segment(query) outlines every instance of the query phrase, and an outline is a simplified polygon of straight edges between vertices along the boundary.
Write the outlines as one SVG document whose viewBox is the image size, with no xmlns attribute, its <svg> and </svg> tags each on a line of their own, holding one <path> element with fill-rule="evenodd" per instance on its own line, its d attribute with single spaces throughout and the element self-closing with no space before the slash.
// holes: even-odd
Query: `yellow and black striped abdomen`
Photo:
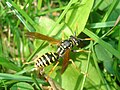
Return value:
<svg viewBox="0 0 120 90">
<path fill-rule="evenodd" d="M 39 68 L 40 67 L 44 67 L 49 65 L 54 62 L 58 60 L 59 56 L 57 53 L 49 52 L 50 53 L 46 53 L 40 57 L 37 58 L 35 63 L 35 67 Z"/>
</svg>

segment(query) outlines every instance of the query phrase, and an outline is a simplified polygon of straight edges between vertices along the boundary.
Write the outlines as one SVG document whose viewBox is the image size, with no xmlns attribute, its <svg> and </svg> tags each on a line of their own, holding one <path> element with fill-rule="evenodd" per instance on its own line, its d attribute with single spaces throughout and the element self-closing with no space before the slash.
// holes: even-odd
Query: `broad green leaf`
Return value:
<svg viewBox="0 0 120 90">
<path fill-rule="evenodd" d="M 95 44 L 95 51 L 97 56 L 99 60 L 103 61 L 103 64 L 106 70 L 111 73 L 113 74 L 113 60 L 110 54 L 108 54 L 110 53 L 106 51 L 101 45 L 97 44 L 96 46 Z"/>
<path fill-rule="evenodd" d="M 76 31 L 77 31 L 76 34 L 77 35 L 82 31 L 83 31 L 84 28 L 88 19 L 90 12 L 94 2 L 94 0 L 82 0 L 82 2 L 78 2 L 76 6 L 75 7 L 75 8 L 69 10 L 69 11 L 66 15 L 66 21 L 67 25 L 71 28 L 73 32 Z"/>
<path fill-rule="evenodd" d="M 79 84 L 75 82 L 77 82 L 78 79 L 80 74 L 79 73 L 72 65 L 69 65 L 66 70 L 63 74 L 61 78 L 62 78 L 61 84 L 62 82 L 62 88 L 66 90 L 74 90 L 74 89 L 76 85 L 77 84 L 77 85 Z M 82 78 L 81 76 L 80 78 Z M 69 83 L 69 84 L 68 85 L 68 83 Z"/>
<path fill-rule="evenodd" d="M 60 23 L 63 18 L 64 20 L 64 17 L 70 8 L 72 4 L 76 3 L 78 0 L 70 0 L 66 7 L 59 17 L 54 25 L 54 27 L 53 25 L 50 31 L 52 30 L 54 31 L 56 26 Z M 52 32 L 48 32 L 50 33 Z M 63 26 L 64 26 L 64 25 L 63 24 Z"/>
</svg>

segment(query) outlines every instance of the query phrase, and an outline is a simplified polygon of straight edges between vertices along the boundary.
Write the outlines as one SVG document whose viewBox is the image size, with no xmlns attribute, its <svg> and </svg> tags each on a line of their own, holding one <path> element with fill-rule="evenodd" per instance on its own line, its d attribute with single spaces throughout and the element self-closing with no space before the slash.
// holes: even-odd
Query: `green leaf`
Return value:
<svg viewBox="0 0 120 90">
<path fill-rule="evenodd" d="M 103 61 L 103 64 L 106 70 L 111 73 L 113 74 L 114 70 L 113 72 L 113 62 L 112 55 L 101 46 L 102 45 L 97 44 L 96 46 L 95 44 L 95 51 L 97 56 L 99 60 Z"/>
<path fill-rule="evenodd" d="M 17 89 L 22 90 L 34 90 L 34 88 L 29 84 L 24 82 L 20 82 L 15 84 L 9 89 L 14 90 L 19 90 Z"/>
<path fill-rule="evenodd" d="M 63 18 L 64 20 L 64 17 L 70 8 L 72 4 L 76 3 L 78 0 L 70 0 L 66 7 L 59 17 L 54 25 L 54 27 L 53 25 L 49 33 L 51 33 L 51 30 L 54 31 L 56 26 L 60 23 Z M 63 24 L 63 26 L 64 26 L 64 25 Z"/>
<path fill-rule="evenodd" d="M 66 90 L 74 90 L 74 89 L 76 85 L 77 83 L 77 85 L 80 84 L 75 82 L 78 80 L 79 76 L 79 72 L 71 65 L 69 65 L 64 73 L 63 72 L 62 79 L 62 88 L 64 88 Z M 68 85 L 68 83 L 69 83 L 69 84 Z"/>
<path fill-rule="evenodd" d="M 97 43 L 98 43 L 111 53 L 111 54 L 115 56 L 120 60 L 120 52 L 119 52 L 115 49 L 112 47 L 113 46 L 108 43 L 104 41 L 92 32 L 90 30 L 86 29 L 83 31 L 83 32 L 90 37 Z"/>
<path fill-rule="evenodd" d="M 69 10 L 69 11 L 66 15 L 66 21 L 67 25 L 71 28 L 73 32 L 77 29 L 78 31 L 76 33 L 77 36 L 81 31 L 83 31 L 84 28 L 88 19 L 90 12 L 94 2 L 94 0 L 82 0 L 81 4 L 79 1 L 77 4 L 75 8 Z"/>
</svg>

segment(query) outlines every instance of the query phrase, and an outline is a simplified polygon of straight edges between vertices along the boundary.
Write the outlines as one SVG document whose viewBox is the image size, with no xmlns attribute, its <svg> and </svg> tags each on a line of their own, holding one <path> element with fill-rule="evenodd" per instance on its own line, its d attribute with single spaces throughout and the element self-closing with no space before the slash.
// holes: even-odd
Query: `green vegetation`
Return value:
<svg viewBox="0 0 120 90">
<path fill-rule="evenodd" d="M 34 67 L 34 63 L 30 64 L 25 64 L 32 61 L 33 61 L 36 56 L 40 56 L 48 52 L 54 52 L 58 49 L 56 45 L 50 45 L 50 42 L 42 40 L 35 39 L 30 40 L 30 38 L 26 37 L 25 34 L 27 32 L 37 32 L 54 38 L 60 40 L 68 39 L 70 35 L 76 34 L 79 38 L 83 38 L 88 37 L 93 40 L 88 41 L 84 41 L 85 45 L 81 48 L 88 52 L 78 52 L 76 53 L 70 52 L 70 57 L 74 63 L 69 62 L 68 66 L 63 74 L 60 74 L 62 65 L 63 58 L 59 59 L 60 63 L 55 69 L 50 76 L 53 80 L 57 88 L 63 88 L 65 90 L 120 90 L 120 30 L 120 23 L 119 25 L 120 17 L 120 0 L 69 0 L 71 1 L 65 0 L 24 0 L 1 0 L 0 5 L 0 90 L 19 90 L 17 89 L 24 90 L 42 90 L 43 88 L 42 86 L 48 87 L 48 86 L 53 88 L 50 83 L 46 82 L 46 81 L 43 77 L 39 77 L 38 72 L 40 71 L 31 71 Z M 47 75 L 51 69 L 55 64 L 54 63 L 44 68 Z M 74 49 L 78 49 L 78 47 L 74 47 Z M 59 89 L 57 90 L 63 90 Z"/>
</svg>

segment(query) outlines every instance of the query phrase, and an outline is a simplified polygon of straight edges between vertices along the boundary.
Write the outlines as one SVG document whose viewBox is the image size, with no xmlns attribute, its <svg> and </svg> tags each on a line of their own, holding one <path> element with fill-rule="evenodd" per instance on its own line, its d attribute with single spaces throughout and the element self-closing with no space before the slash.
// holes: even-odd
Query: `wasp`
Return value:
<svg viewBox="0 0 120 90">
<path fill-rule="evenodd" d="M 35 66 L 37 67 L 41 67 L 39 68 L 45 67 L 58 60 L 59 56 L 58 53 L 48 52 L 50 53 L 46 53 L 40 57 L 36 58 L 36 61 Z"/>
<path fill-rule="evenodd" d="M 58 59 L 61 57 L 58 53 L 54 52 L 48 52 L 43 55 L 39 57 L 34 60 L 35 62 L 35 68 L 36 70 L 40 69 L 41 70 L 45 67 L 55 62 L 56 62 L 55 66 L 53 67 L 49 73 L 50 75 L 52 72 L 59 63 Z M 45 72 L 41 72 L 41 76 L 42 74 L 43 73 Z M 66 59 L 66 61 L 67 61 L 67 60 Z"/>
<path fill-rule="evenodd" d="M 63 73 L 68 65 L 68 60 L 69 62 L 70 57 L 69 55 L 71 50 L 72 50 L 73 46 L 79 46 L 80 44 L 83 40 L 83 39 L 75 37 L 76 36 L 70 36 L 68 39 L 64 40 L 58 40 L 48 36 L 35 32 L 27 32 L 26 35 L 27 36 L 31 38 L 45 40 L 53 44 L 57 44 L 58 46 L 58 47 L 57 51 L 53 53 L 53 52 L 46 53 L 40 57 L 37 58 L 35 63 L 35 67 L 41 68 L 51 64 L 51 63 L 56 62 L 57 62 L 58 65 L 58 59 L 61 57 L 63 57 L 63 60 L 61 73 Z M 74 50 L 73 50 L 74 52 L 78 52 Z"/>
</svg>

